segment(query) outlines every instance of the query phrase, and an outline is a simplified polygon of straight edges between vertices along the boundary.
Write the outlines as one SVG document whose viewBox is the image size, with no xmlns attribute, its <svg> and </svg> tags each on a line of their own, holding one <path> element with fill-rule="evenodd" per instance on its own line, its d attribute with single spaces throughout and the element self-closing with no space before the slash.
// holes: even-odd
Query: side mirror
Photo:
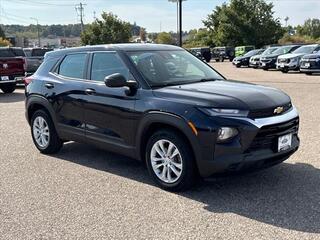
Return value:
<svg viewBox="0 0 320 240">
<path fill-rule="evenodd" d="M 126 94 L 131 95 L 135 93 L 138 87 L 138 83 L 137 82 L 133 80 L 129 80 L 127 81 L 125 77 L 121 74 L 120 73 L 116 73 L 105 77 L 105 85 L 108 87 L 113 88 L 128 87 L 129 89 L 130 90 L 126 91 Z"/>
<path fill-rule="evenodd" d="M 127 81 L 125 77 L 121 74 L 120 73 L 116 73 L 105 77 L 105 83 L 107 87 L 116 88 L 122 87 L 126 86 Z"/>
</svg>

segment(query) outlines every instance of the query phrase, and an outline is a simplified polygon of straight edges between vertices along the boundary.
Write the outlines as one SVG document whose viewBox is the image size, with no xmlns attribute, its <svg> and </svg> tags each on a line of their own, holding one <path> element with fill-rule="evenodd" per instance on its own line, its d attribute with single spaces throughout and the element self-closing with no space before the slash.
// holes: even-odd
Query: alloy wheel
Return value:
<svg viewBox="0 0 320 240">
<path fill-rule="evenodd" d="M 48 146 L 50 137 L 50 133 L 48 124 L 44 118 L 40 116 L 36 117 L 33 123 L 33 135 L 35 140 L 39 147 L 44 148 L 45 148 Z"/>
<path fill-rule="evenodd" d="M 151 163 L 152 168 L 157 177 L 162 181 L 166 183 L 174 183 L 180 179 L 183 170 L 183 166 L 182 157 L 179 150 L 173 143 L 168 140 L 161 139 L 153 144 L 150 155 Z"/>
</svg>

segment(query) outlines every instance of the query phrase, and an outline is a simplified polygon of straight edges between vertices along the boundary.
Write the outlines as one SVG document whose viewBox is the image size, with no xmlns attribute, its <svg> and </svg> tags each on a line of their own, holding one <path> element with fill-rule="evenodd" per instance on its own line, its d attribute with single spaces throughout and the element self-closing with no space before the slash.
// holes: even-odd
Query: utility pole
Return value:
<svg viewBox="0 0 320 240">
<path fill-rule="evenodd" d="M 182 0 L 179 0 L 179 46 L 182 47 Z"/>
<path fill-rule="evenodd" d="M 181 48 L 182 44 L 182 2 L 187 0 L 167 0 L 170 2 L 176 2 L 177 4 L 177 29 L 178 39 L 178 43 Z"/>
<path fill-rule="evenodd" d="M 31 17 L 30 19 L 35 20 L 37 24 L 37 28 L 38 42 L 38 47 L 41 47 L 40 34 L 40 28 L 38 19 L 36 18 Z"/>
<path fill-rule="evenodd" d="M 75 8 L 79 18 L 80 18 L 81 28 L 81 34 L 84 30 L 84 24 L 83 20 L 84 16 L 84 6 L 86 6 L 86 4 L 84 4 L 80 2 L 80 3 L 75 6 Z"/>
</svg>

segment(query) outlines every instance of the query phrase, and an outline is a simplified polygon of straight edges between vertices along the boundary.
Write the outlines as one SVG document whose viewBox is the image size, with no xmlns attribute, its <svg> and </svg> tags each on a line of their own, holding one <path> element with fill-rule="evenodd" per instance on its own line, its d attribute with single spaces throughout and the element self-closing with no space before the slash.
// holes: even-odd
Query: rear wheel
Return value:
<svg viewBox="0 0 320 240">
<path fill-rule="evenodd" d="M 42 110 L 37 110 L 33 115 L 31 121 L 31 132 L 33 140 L 33 141 L 35 145 L 41 153 L 50 154 L 56 153 L 62 148 L 63 144 L 62 140 L 59 138 L 53 123 L 50 117 L 46 112 Z"/>
<path fill-rule="evenodd" d="M 196 182 L 196 167 L 194 163 L 193 155 L 187 142 L 179 134 L 174 131 L 168 130 L 162 130 L 153 134 L 147 143 L 146 156 L 147 166 L 150 174 L 156 183 L 162 188 L 171 191 L 182 191 L 191 187 Z"/>
<path fill-rule="evenodd" d="M 16 87 L 16 86 L 15 84 L 12 84 L 8 85 L 4 85 L 0 87 L 1 90 L 5 93 L 13 93 L 15 91 Z"/>
</svg>

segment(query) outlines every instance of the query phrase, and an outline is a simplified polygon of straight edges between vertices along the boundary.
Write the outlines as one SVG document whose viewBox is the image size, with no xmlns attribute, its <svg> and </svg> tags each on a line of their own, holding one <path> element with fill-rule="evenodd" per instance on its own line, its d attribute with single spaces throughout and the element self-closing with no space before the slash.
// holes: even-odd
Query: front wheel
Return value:
<svg viewBox="0 0 320 240">
<path fill-rule="evenodd" d="M 174 131 L 168 130 L 163 130 L 157 132 L 152 135 L 147 144 L 146 155 L 147 166 L 150 174 L 156 183 L 163 189 L 171 191 L 181 191 L 189 189 L 196 181 L 196 167 L 194 161 L 192 152 L 187 142 L 179 134 Z"/>
<path fill-rule="evenodd" d="M 47 154 L 51 154 L 56 153 L 62 148 L 63 144 L 62 140 L 59 138 L 53 123 L 50 117 L 46 112 L 42 110 L 37 110 L 33 115 L 31 121 L 31 132 L 33 140 L 33 141 L 35 145 L 41 153 Z"/>
<path fill-rule="evenodd" d="M 0 87 L 1 90 L 5 93 L 13 93 L 15 91 L 16 87 L 16 85 L 14 84 L 10 84 L 12 85 L 5 85 Z"/>
</svg>

